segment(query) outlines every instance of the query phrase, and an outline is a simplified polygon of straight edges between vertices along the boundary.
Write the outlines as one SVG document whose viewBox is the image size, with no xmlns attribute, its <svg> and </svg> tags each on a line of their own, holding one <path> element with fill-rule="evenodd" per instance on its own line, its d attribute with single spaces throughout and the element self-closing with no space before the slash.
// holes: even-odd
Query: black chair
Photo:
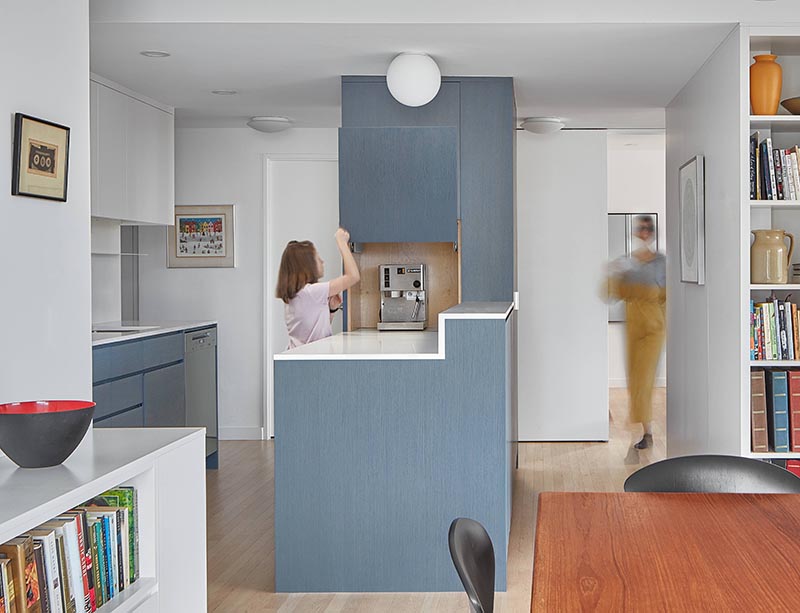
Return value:
<svg viewBox="0 0 800 613">
<path fill-rule="evenodd" d="M 466 518 L 457 518 L 451 524 L 449 531 L 449 547 L 452 559 L 470 602 L 470 609 L 472 613 L 492 613 L 494 604 L 495 562 L 493 546 L 490 537 L 484 528 L 479 522 Z"/>
<path fill-rule="evenodd" d="M 800 478 L 780 467 L 760 460 L 737 456 L 713 455 L 694 455 L 671 458 L 643 467 L 628 477 L 624 485 L 625 492 L 688 492 L 711 493 L 800 493 Z"/>
</svg>

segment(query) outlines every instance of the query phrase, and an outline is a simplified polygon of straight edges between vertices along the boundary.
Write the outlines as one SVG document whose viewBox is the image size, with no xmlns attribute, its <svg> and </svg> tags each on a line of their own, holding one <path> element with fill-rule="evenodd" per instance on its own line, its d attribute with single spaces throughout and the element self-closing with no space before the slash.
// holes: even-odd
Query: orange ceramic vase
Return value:
<svg viewBox="0 0 800 613">
<path fill-rule="evenodd" d="M 780 65 L 776 62 L 777 56 L 769 54 L 754 56 L 755 63 L 750 65 L 750 99 L 753 115 L 773 115 L 777 114 L 780 99 L 782 83 L 782 70 Z"/>
</svg>

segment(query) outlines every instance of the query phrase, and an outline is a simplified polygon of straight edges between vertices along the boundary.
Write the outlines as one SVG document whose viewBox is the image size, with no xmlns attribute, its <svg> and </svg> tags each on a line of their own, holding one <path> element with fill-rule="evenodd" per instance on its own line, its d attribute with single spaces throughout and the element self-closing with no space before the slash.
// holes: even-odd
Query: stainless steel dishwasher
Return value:
<svg viewBox="0 0 800 613">
<path fill-rule="evenodd" d="M 217 370 L 217 327 L 210 327 L 186 331 L 185 336 L 185 377 L 186 425 L 190 427 L 206 427 L 206 460 L 207 468 L 218 468 Z"/>
</svg>

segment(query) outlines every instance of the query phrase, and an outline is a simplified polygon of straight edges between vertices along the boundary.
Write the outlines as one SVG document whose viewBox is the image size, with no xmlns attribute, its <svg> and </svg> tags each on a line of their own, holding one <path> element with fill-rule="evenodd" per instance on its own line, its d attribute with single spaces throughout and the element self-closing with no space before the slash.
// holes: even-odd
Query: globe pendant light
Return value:
<svg viewBox="0 0 800 613">
<path fill-rule="evenodd" d="M 437 64 L 429 55 L 417 53 L 403 53 L 394 58 L 388 68 L 386 77 L 388 89 L 393 97 L 401 104 L 412 107 L 417 107 L 427 104 L 437 95 L 441 84 L 441 73 Z"/>
</svg>

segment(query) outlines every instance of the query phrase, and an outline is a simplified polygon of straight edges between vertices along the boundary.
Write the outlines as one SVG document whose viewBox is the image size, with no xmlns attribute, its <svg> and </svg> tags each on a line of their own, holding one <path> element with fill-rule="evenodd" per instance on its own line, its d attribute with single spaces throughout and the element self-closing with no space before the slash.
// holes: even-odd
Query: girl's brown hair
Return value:
<svg viewBox="0 0 800 613">
<path fill-rule="evenodd" d="M 276 291 L 276 297 L 287 303 L 296 296 L 299 291 L 308 283 L 315 283 L 319 280 L 315 245 L 310 241 L 293 241 L 288 243 L 282 255 L 278 276 Z"/>
</svg>

